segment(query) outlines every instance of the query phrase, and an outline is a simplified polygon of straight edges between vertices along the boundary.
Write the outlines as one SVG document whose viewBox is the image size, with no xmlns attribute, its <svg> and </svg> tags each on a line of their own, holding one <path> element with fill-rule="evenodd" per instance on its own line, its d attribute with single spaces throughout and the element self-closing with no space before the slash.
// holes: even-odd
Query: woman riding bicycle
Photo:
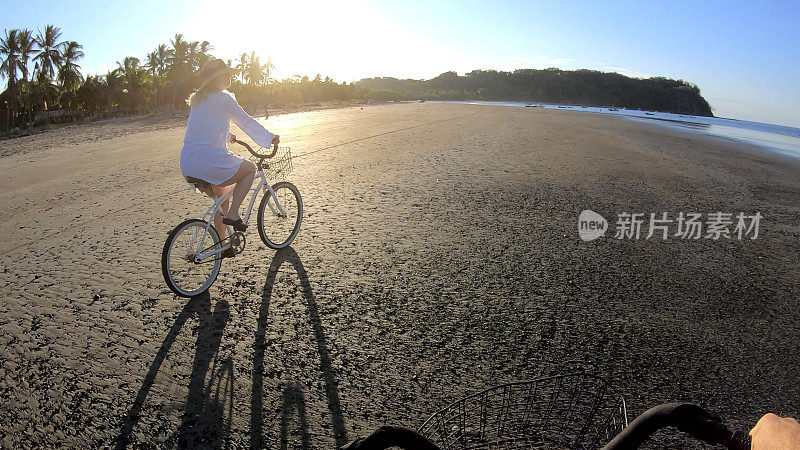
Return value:
<svg viewBox="0 0 800 450">
<path fill-rule="evenodd" d="M 221 238 L 226 237 L 224 224 L 231 225 L 237 231 L 243 231 L 247 228 L 239 215 L 239 208 L 253 182 L 256 168 L 253 163 L 233 154 L 226 146 L 236 138 L 228 131 L 231 120 L 261 147 L 268 147 L 279 142 L 279 135 L 273 135 L 242 109 L 233 95 L 226 90 L 231 85 L 231 78 L 239 72 L 227 66 L 222 60 L 214 59 L 204 64 L 199 73 L 200 87 L 187 100 L 191 108 L 180 157 L 180 168 L 185 178 L 199 190 L 213 197 L 219 197 L 233 190 L 232 201 L 226 200 L 222 207 L 223 214 L 214 218 L 214 225 Z"/>
</svg>

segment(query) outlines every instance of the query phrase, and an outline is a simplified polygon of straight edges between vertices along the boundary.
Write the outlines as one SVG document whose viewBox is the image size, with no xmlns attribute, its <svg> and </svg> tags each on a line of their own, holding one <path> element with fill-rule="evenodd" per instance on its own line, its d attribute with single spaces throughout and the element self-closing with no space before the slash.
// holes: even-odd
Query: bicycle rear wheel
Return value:
<svg viewBox="0 0 800 450">
<path fill-rule="evenodd" d="M 263 196 L 259 206 L 257 218 L 258 230 L 262 240 L 269 248 L 278 249 L 288 246 L 297 237 L 302 220 L 303 206 L 302 199 L 298 190 L 294 185 L 285 181 L 273 185 L 274 197 L 268 190 Z"/>
<path fill-rule="evenodd" d="M 173 229 L 166 241 L 162 253 L 162 271 L 165 281 L 172 292 L 181 297 L 192 297 L 203 293 L 213 284 L 221 268 L 221 254 L 210 255 L 197 263 L 195 257 L 200 251 L 210 251 L 220 246 L 220 238 L 215 228 L 210 225 L 201 249 L 201 241 L 208 223 L 199 219 L 191 219 L 183 222 Z"/>
</svg>

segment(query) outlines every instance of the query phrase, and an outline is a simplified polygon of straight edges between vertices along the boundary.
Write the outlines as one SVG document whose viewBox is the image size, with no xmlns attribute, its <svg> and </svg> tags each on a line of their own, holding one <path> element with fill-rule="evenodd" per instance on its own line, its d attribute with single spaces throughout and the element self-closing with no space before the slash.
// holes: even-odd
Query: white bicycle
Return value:
<svg viewBox="0 0 800 450">
<path fill-rule="evenodd" d="M 206 291 L 214 282 L 220 270 L 224 252 L 228 255 L 242 253 L 246 243 L 245 232 L 235 232 L 231 226 L 226 226 L 227 238 L 221 240 L 217 231 L 211 223 L 230 193 L 214 199 L 214 204 L 207 209 L 201 219 L 189 219 L 176 226 L 169 234 L 162 252 L 162 272 L 165 280 L 172 292 L 181 297 L 193 297 Z M 284 179 L 292 170 L 292 160 L 290 147 L 279 147 L 275 145 L 270 155 L 257 153 L 245 142 L 234 140 L 239 144 L 243 145 L 254 157 L 258 170 L 254 178 L 259 182 L 250 189 L 252 196 L 243 222 L 247 224 L 259 193 L 264 191 L 257 212 L 257 226 L 261 239 L 269 248 L 280 249 L 290 245 L 299 232 L 303 211 L 303 203 L 298 188 L 286 181 L 280 181 L 270 186 L 268 179 Z M 274 158 L 269 164 L 264 160 Z M 205 183 L 200 179 L 192 182 Z"/>
</svg>

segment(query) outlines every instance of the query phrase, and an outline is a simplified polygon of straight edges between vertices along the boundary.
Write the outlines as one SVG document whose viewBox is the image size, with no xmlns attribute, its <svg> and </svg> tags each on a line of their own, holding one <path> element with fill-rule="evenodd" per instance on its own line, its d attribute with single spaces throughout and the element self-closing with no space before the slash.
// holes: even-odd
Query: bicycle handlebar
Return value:
<svg viewBox="0 0 800 450">
<path fill-rule="evenodd" d="M 743 432 L 733 432 L 722 422 L 721 418 L 696 405 L 688 403 L 668 403 L 651 408 L 640 415 L 632 422 L 610 442 L 602 450 L 635 449 L 659 429 L 671 426 L 711 445 L 723 445 L 732 450 L 749 450 L 751 446 L 751 437 Z"/>
<path fill-rule="evenodd" d="M 723 445 L 732 450 L 749 450 L 751 446 L 751 436 L 741 432 L 733 432 L 722 422 L 721 418 L 696 405 L 688 403 L 668 403 L 651 408 L 639 416 L 602 449 L 605 450 L 621 450 L 636 449 L 653 434 L 661 428 L 675 427 L 697 439 L 712 445 Z M 422 435 L 410 429 L 394 426 L 383 426 L 366 438 L 356 440 L 343 448 L 343 450 L 383 450 L 395 446 L 408 449 L 441 450 L 437 446 Z"/>
<path fill-rule="evenodd" d="M 268 159 L 274 157 L 278 149 L 278 143 L 274 143 L 272 146 L 272 152 L 268 155 L 260 154 L 254 151 L 249 144 L 246 143 L 237 139 L 234 139 L 233 142 L 239 144 L 243 146 L 254 156 L 260 159 Z"/>
</svg>

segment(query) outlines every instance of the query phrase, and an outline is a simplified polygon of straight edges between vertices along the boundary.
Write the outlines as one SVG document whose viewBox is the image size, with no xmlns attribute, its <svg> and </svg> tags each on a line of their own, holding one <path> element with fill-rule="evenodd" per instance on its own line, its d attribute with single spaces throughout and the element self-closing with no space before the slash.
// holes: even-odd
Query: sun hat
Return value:
<svg viewBox="0 0 800 450">
<path fill-rule="evenodd" d="M 207 84 L 221 76 L 224 75 L 231 77 L 242 71 L 240 70 L 231 68 L 224 62 L 220 59 L 213 59 L 206 62 L 199 71 L 198 76 L 200 82 L 198 89 L 199 90 L 206 86 Z"/>
</svg>

